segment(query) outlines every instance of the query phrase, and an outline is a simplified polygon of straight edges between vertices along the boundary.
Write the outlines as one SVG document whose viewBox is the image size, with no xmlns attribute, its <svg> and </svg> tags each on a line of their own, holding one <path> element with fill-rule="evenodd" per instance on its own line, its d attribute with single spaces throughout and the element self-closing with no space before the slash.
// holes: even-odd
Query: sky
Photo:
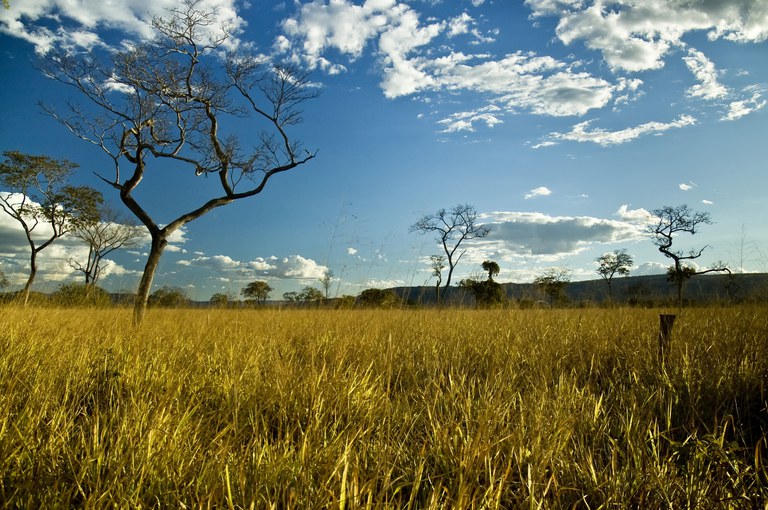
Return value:
<svg viewBox="0 0 768 510">
<path fill-rule="evenodd" d="M 302 0 L 279 2 L 224 0 L 199 0 L 238 32 L 231 48 L 248 50 L 274 62 L 289 61 L 307 68 L 321 96 L 303 105 L 303 122 L 288 133 L 318 155 L 306 165 L 274 177 L 261 195 L 219 208 L 177 231 L 162 259 L 153 287 L 181 286 L 192 299 L 207 300 L 215 292 L 237 296 L 248 281 L 265 280 L 273 287 L 272 299 L 307 286 L 321 287 L 319 280 L 328 269 L 334 273 L 331 295 L 356 294 L 367 288 L 433 284 L 429 256 L 443 252 L 432 236 L 409 232 L 409 227 L 423 215 L 459 204 L 471 204 L 491 231 L 487 238 L 467 243 L 453 280 L 480 274 L 483 260 L 495 260 L 502 269 L 496 281 L 525 283 L 555 266 L 569 269 L 573 280 L 596 280 L 597 256 L 624 248 L 635 258 L 631 275 L 662 274 L 670 264 L 643 233 L 653 209 L 683 204 L 710 214 L 714 223 L 673 243 L 682 250 L 707 247 L 696 263 L 702 269 L 724 260 L 734 271 L 768 272 L 768 225 L 765 218 L 768 183 L 768 0 L 525 0 Z M 36 65 L 53 49 L 99 52 L 152 37 L 150 18 L 177 4 L 175 0 L 10 0 L 10 9 L 0 9 L 0 151 L 14 150 L 66 159 L 80 164 L 72 183 L 97 187 L 112 207 L 131 218 L 116 193 L 94 175 L 111 163 L 99 149 L 77 138 L 40 108 L 39 102 L 61 106 L 78 99 L 66 86 L 44 77 Z M 149 169 L 140 194 L 157 223 L 164 224 L 212 195 L 214 183 L 173 168 Z M 67 262 L 88 252 L 72 238 L 64 238 L 42 252 L 35 290 L 50 291 L 63 283 L 82 279 Z M 0 212 L 0 268 L 18 289 L 28 274 L 29 248 L 17 223 Z M 111 254 L 99 284 L 110 291 L 135 290 L 148 252 L 148 237 L 143 245 Z"/>
</svg>

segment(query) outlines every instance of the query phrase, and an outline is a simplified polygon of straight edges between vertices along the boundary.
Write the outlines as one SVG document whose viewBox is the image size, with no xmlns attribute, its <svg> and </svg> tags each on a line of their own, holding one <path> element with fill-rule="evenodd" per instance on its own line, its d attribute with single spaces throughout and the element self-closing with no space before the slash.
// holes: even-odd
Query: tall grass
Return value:
<svg viewBox="0 0 768 510">
<path fill-rule="evenodd" d="M 0 494 L 4 507 L 346 508 L 762 508 L 768 497 L 766 384 L 768 380 L 768 309 L 749 308 L 685 310 L 675 326 L 668 370 L 660 372 L 656 358 L 658 310 L 403 311 L 260 310 L 152 311 L 141 329 L 129 329 L 129 311 L 25 309 L 11 307 L 0 309 Z"/>
</svg>

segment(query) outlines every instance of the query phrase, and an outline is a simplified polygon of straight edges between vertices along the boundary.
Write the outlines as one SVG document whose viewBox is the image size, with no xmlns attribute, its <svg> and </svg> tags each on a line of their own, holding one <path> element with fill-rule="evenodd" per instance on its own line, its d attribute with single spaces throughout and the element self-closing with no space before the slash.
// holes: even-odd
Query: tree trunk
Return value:
<svg viewBox="0 0 768 510">
<path fill-rule="evenodd" d="M 161 256 L 167 244 L 167 240 L 165 236 L 161 235 L 153 236 L 150 251 L 139 285 L 135 301 L 133 319 L 133 325 L 137 326 L 141 324 L 144 318 L 153 279 L 159 264 Z"/>
<path fill-rule="evenodd" d="M 23 306 L 27 306 L 32 284 L 34 280 L 37 271 L 36 262 L 37 251 L 33 248 L 31 252 L 30 261 L 30 273 L 28 278 L 22 291 L 21 299 Z"/>
</svg>

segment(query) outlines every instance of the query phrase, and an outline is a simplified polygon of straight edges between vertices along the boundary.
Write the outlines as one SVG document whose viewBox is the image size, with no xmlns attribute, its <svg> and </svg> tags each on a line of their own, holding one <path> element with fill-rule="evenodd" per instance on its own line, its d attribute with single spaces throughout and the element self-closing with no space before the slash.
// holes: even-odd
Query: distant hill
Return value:
<svg viewBox="0 0 768 510">
<path fill-rule="evenodd" d="M 711 274 L 694 277 L 686 283 L 683 292 L 684 299 L 689 303 L 700 304 L 722 302 L 768 301 L 768 273 L 751 273 L 749 274 Z M 615 277 L 612 282 L 614 302 L 627 304 L 652 305 L 673 302 L 676 298 L 676 287 L 666 279 L 666 275 L 650 275 L 646 276 Z M 569 302 L 601 304 L 609 301 L 607 284 L 601 279 L 595 280 L 572 282 L 567 285 L 565 293 Z M 546 297 L 534 284 L 501 283 L 509 299 L 529 303 L 546 302 Z M 435 303 L 435 287 L 399 287 L 391 289 L 407 302 L 430 305 Z M 447 290 L 446 299 L 450 305 L 474 306 L 474 297 L 469 290 L 457 287 L 453 287 Z"/>
</svg>

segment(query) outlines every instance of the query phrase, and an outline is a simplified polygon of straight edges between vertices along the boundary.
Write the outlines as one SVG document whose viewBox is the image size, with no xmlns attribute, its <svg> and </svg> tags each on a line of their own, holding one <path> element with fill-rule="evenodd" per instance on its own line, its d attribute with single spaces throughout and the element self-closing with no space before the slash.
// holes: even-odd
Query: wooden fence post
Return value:
<svg viewBox="0 0 768 510">
<path fill-rule="evenodd" d="M 670 341 L 673 327 L 676 317 L 674 314 L 660 314 L 659 340 L 658 351 L 659 366 L 662 371 L 666 366 L 667 357 L 670 347 Z"/>
</svg>

